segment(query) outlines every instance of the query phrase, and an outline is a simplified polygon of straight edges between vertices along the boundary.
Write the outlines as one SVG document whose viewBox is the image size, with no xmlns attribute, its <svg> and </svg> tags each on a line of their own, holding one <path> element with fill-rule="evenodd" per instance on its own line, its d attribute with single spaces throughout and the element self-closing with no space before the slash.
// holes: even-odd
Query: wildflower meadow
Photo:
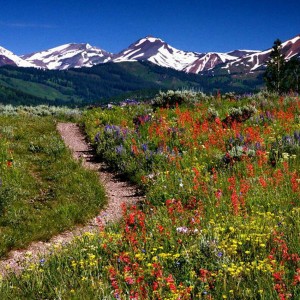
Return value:
<svg viewBox="0 0 300 300">
<path fill-rule="evenodd" d="M 103 227 L 99 218 L 99 232 L 86 234 L 76 240 L 72 246 L 54 250 L 51 256 L 31 265 L 19 276 L 12 274 L 8 280 L 1 280 L 0 295 L 10 295 L 11 299 L 233 299 L 300 299 L 300 293 L 300 131 L 300 98 L 294 95 L 279 96 L 262 92 L 254 95 L 238 96 L 232 94 L 209 96 L 197 92 L 169 91 L 158 95 L 151 103 L 139 103 L 132 101 L 119 106 L 86 110 L 82 118 L 82 123 L 100 158 L 112 168 L 133 181 L 146 196 L 146 201 L 130 207 L 123 206 L 123 216 L 120 222 Z M 1 162 L 8 162 L 7 151 L 2 151 Z"/>
</svg>

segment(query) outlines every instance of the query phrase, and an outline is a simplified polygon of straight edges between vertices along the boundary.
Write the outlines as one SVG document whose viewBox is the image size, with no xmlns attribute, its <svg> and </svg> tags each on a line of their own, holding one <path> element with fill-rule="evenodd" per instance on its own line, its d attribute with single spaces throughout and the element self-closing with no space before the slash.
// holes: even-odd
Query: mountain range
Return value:
<svg viewBox="0 0 300 300">
<path fill-rule="evenodd" d="M 178 71 L 183 71 L 187 73 L 216 75 L 217 74 L 250 73 L 264 69 L 270 54 L 272 48 L 263 51 L 255 50 L 234 50 L 226 53 L 212 52 L 204 53 L 179 50 L 171 46 L 161 39 L 152 36 L 148 36 L 139 40 L 132 44 L 127 48 L 116 54 L 110 53 L 102 49 L 86 44 L 78 44 L 74 43 L 62 45 L 54 48 L 21 56 L 17 56 L 7 49 L 0 47 L 0 66 L 7 65 L 22 67 L 31 67 L 52 70 L 65 70 L 73 68 L 91 67 L 95 65 L 111 62 L 116 63 L 125 62 L 148 61 L 159 66 L 174 69 Z M 293 57 L 300 57 L 300 35 L 297 36 L 282 43 L 282 51 L 287 60 Z"/>
<path fill-rule="evenodd" d="M 24 104 L 29 105 L 46 104 L 75 106 L 98 105 L 130 98 L 140 99 L 144 100 L 152 97 L 159 91 L 173 89 L 188 89 L 199 90 L 205 93 L 218 93 L 235 92 L 240 94 L 259 91 L 264 87 L 263 74 L 272 48 L 263 51 L 253 50 L 236 50 L 225 53 L 214 52 L 204 53 L 180 50 L 175 48 L 158 38 L 147 36 L 132 44 L 121 52 L 114 54 L 87 44 L 67 44 L 39 52 L 18 56 L 0 46 L 0 103 L 19 105 Z M 300 35 L 282 43 L 282 51 L 286 58 L 300 57 Z"/>
</svg>

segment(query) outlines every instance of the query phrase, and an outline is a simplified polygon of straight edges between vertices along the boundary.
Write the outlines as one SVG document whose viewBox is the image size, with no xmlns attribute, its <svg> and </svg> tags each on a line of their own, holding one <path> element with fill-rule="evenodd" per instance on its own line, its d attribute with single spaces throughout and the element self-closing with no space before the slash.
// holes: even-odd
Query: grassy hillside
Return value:
<svg viewBox="0 0 300 300">
<path fill-rule="evenodd" d="M 48 71 L 29 68 L 5 67 L 0 68 L 0 102 L 22 104 L 33 104 L 37 103 L 63 105 L 78 106 L 92 104 L 100 104 L 126 97 L 151 97 L 160 90 L 191 88 L 209 93 L 219 90 L 223 92 L 234 91 L 241 93 L 246 92 L 251 92 L 260 88 L 262 83 L 261 78 L 253 77 L 252 78 L 230 77 L 227 75 L 222 75 L 217 77 L 188 74 L 171 69 L 160 67 L 148 62 L 126 62 L 122 63 L 111 63 L 95 66 L 92 68 L 73 69 L 65 71 Z"/>
<path fill-rule="evenodd" d="M 75 224 L 82 223 L 94 216 L 106 201 L 103 189 L 99 184 L 97 175 L 82 168 L 79 163 L 73 160 L 70 152 L 65 146 L 56 130 L 56 124 L 57 118 L 66 118 L 72 116 L 78 117 L 79 112 L 52 108 L 42 107 L 32 109 L 25 107 L 15 110 L 11 107 L 0 107 L 0 234 L 0 257 L 6 254 L 12 248 L 26 247 L 29 243 L 35 240 L 47 240 L 57 233 L 70 228 Z M 41 115 L 49 115 L 42 118 Z"/>
</svg>

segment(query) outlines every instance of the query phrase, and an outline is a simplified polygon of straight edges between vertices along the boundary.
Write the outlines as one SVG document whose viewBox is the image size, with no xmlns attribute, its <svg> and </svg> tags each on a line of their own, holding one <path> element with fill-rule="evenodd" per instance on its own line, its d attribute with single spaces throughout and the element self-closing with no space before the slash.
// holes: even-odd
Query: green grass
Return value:
<svg viewBox="0 0 300 300">
<path fill-rule="evenodd" d="M 56 130 L 56 122 L 53 117 L 20 116 L 0 116 L 0 135 L 2 146 L 1 182 L 0 193 L 2 208 L 0 215 L 0 256 L 4 255 L 12 248 L 26 247 L 31 242 L 37 240 L 46 240 L 78 223 L 82 223 L 95 215 L 106 201 L 104 191 L 100 185 L 96 174 L 81 167 L 79 163 L 73 160 L 70 152 L 65 146 Z"/>
<path fill-rule="evenodd" d="M 16 88 L 25 93 L 31 94 L 31 95 L 42 98 L 46 98 L 50 100 L 61 99 L 59 100 L 69 101 L 69 96 L 64 94 L 66 93 L 62 93 L 54 86 L 52 87 L 48 85 L 40 83 L 33 82 L 29 82 L 21 79 L 14 78 L 10 78 L 8 82 L 6 81 L 1 81 L 6 83 L 3 85 L 12 88 Z M 64 92 L 68 91 L 69 95 L 74 93 L 74 91 L 67 89 L 63 89 Z"/>
</svg>

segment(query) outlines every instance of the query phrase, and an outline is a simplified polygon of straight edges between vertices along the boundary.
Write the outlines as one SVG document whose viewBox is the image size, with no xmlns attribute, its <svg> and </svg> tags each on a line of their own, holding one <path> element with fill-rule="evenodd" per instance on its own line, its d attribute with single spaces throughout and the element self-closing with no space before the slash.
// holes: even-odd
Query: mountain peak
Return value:
<svg viewBox="0 0 300 300">
<path fill-rule="evenodd" d="M 150 43 L 151 45 L 152 43 L 151 47 L 153 47 L 153 44 L 159 45 L 166 44 L 162 39 L 154 37 L 155 36 L 147 36 L 138 40 L 134 43 L 129 46 L 129 48 L 132 47 L 137 47 L 141 45 L 146 45 Z"/>
<path fill-rule="evenodd" d="M 62 70 L 72 68 L 86 67 L 90 67 L 94 65 L 106 62 L 111 60 L 112 54 L 105 51 L 99 48 L 92 46 L 87 43 L 69 43 L 46 50 L 22 56 L 23 58 L 39 67 L 47 69 L 58 69 Z"/>
<path fill-rule="evenodd" d="M 163 40 L 159 38 L 152 35 L 149 35 L 145 36 L 146 37 L 139 39 L 142 40 L 143 39 L 148 40 L 154 42 L 152 41 L 157 41 L 157 40 L 161 41 Z"/>
<path fill-rule="evenodd" d="M 238 57 L 223 53 L 217 53 L 213 52 L 207 53 L 198 53 L 179 50 L 171 46 L 161 39 L 151 36 L 147 36 L 131 44 L 129 47 L 113 57 L 113 62 L 132 61 L 149 61 L 160 66 L 172 68 L 176 70 L 194 73 L 198 73 L 204 70 L 214 68 L 218 64 L 236 59 Z"/>
</svg>

